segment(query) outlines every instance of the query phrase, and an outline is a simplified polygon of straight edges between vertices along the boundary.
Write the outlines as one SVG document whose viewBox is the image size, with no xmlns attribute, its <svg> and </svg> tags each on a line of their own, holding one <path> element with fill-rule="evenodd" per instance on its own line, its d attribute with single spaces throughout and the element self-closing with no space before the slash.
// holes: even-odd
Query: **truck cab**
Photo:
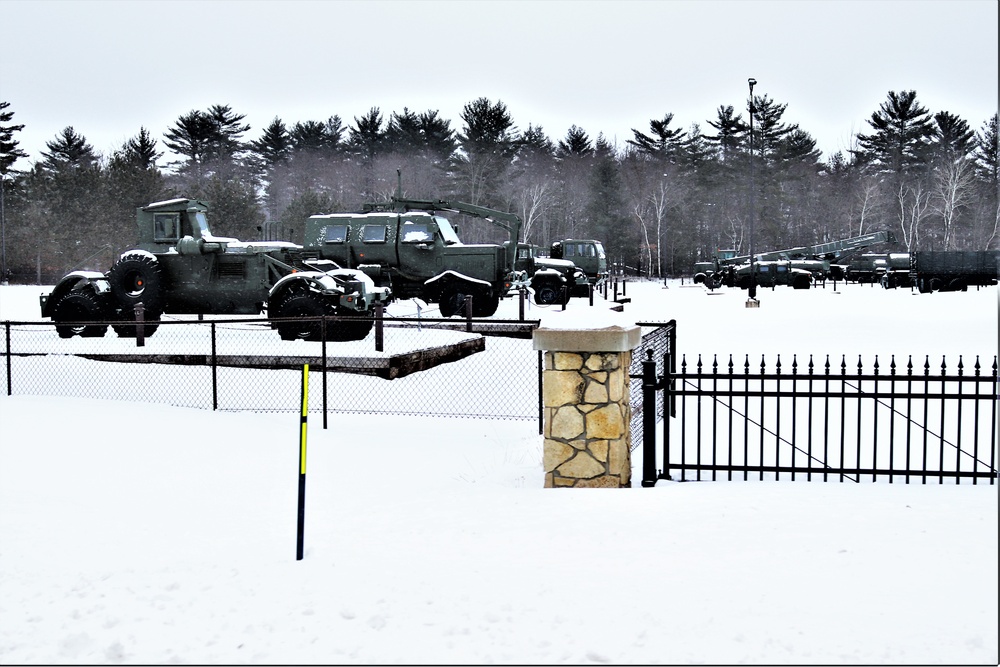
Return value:
<svg viewBox="0 0 1000 667">
<path fill-rule="evenodd" d="M 606 253 L 602 243 L 592 239 L 565 239 L 551 244 L 550 251 L 550 257 L 554 259 L 562 259 L 572 262 L 586 274 L 588 283 L 597 286 L 609 276 Z"/>
</svg>

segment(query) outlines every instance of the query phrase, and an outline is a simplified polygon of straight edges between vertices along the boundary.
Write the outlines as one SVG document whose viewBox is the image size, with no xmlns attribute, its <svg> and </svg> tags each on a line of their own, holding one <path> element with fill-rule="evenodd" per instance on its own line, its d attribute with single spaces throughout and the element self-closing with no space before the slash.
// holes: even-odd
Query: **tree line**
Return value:
<svg viewBox="0 0 1000 667">
<path fill-rule="evenodd" d="M 726 247 L 745 254 L 752 245 L 756 252 L 836 240 L 883 229 L 893 232 L 904 250 L 994 249 L 999 245 L 997 114 L 974 130 L 965 119 L 946 111 L 932 113 L 919 102 L 915 91 L 890 91 L 849 148 L 824 160 L 809 132 L 785 120 L 786 106 L 764 95 L 750 95 L 743 110 L 722 104 L 705 126 L 678 127 L 671 112 L 653 120 L 619 147 L 574 125 L 556 142 L 537 125 L 520 131 L 505 103 L 482 97 L 463 106 L 458 128 L 434 110 L 392 112 L 387 116 L 377 107 L 347 125 L 340 116 L 288 123 L 277 117 L 252 140 L 244 115 L 223 104 L 184 113 L 158 139 L 145 127 L 107 155 L 99 154 L 72 125 L 58 133 L 28 169 L 13 168 L 28 156 L 19 147 L 10 102 L 0 102 L 0 200 L 5 268 L 12 281 L 51 283 L 72 269 L 104 270 L 135 241 L 135 209 L 154 201 L 184 196 L 210 202 L 213 232 L 246 240 L 302 240 L 304 222 L 311 214 L 358 210 L 364 203 L 385 201 L 394 194 L 423 199 L 454 199 L 515 213 L 524 221 L 522 240 L 542 246 L 563 238 L 601 239 L 615 265 L 629 273 L 655 277 L 689 275 L 693 264 Z M 496 230 L 479 221 L 460 223 L 464 242 L 497 242 Z"/>
</svg>

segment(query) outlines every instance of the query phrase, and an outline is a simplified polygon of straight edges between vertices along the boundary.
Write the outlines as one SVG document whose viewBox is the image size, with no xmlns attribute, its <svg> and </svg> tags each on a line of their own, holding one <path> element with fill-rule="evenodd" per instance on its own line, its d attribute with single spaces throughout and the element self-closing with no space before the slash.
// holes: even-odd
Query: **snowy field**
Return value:
<svg viewBox="0 0 1000 667">
<path fill-rule="evenodd" d="M 304 559 L 295 561 L 299 415 L 225 413 L 152 404 L 50 396 L 0 395 L 0 663 L 5 664 L 452 664 L 483 663 L 990 664 L 998 664 L 998 500 L 997 485 L 784 482 L 659 482 L 655 488 L 640 488 L 641 449 L 634 452 L 632 490 L 543 489 L 542 446 L 536 422 L 334 414 L 326 431 L 310 419 Z M 997 351 L 998 289 L 924 295 L 855 284 L 804 291 L 761 289 L 759 309 L 745 309 L 746 292 L 671 283 L 629 283 L 623 313 L 575 298 L 567 310 L 529 306 L 526 316 L 551 327 L 602 326 L 677 319 L 679 352 L 688 356 L 817 357 L 933 360 L 981 360 L 987 373 Z M 0 286 L 0 320 L 37 321 L 40 287 Z M 505 299 L 497 317 L 516 318 L 517 302 Z M 390 314 L 413 315 L 411 302 L 390 306 Z"/>
</svg>

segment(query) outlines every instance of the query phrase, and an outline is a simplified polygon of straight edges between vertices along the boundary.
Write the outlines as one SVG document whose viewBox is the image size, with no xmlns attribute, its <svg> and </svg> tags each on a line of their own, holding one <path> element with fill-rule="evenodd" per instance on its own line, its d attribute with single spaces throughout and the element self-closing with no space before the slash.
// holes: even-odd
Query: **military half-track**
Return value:
<svg viewBox="0 0 1000 667">
<path fill-rule="evenodd" d="M 108 272 L 75 271 L 62 278 L 49 294 L 40 295 L 41 315 L 52 319 L 60 336 L 104 337 L 110 325 L 120 337 L 135 337 L 137 305 L 141 304 L 144 336 L 153 335 L 163 314 L 203 314 L 249 315 L 266 313 L 283 340 L 319 340 L 323 334 L 320 318 L 331 315 L 325 334 L 328 340 L 361 340 L 372 330 L 374 305 L 389 301 L 389 289 L 376 286 L 363 272 L 340 268 L 333 264 L 307 261 L 301 246 L 285 241 L 247 242 L 212 235 L 207 221 L 208 204 L 191 198 L 157 202 L 137 209 L 138 246 L 123 253 Z"/>
</svg>

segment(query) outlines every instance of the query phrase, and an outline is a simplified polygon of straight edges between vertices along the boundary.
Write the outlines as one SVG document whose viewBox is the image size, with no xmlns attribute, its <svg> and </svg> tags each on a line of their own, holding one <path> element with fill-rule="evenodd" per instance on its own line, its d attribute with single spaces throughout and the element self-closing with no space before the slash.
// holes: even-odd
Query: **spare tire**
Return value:
<svg viewBox="0 0 1000 667">
<path fill-rule="evenodd" d="M 107 313 L 98 295 L 90 287 L 78 290 L 71 291 L 60 298 L 58 302 L 54 305 L 52 318 L 56 323 L 57 334 L 62 338 L 69 338 L 75 335 L 83 337 L 100 337 L 106 334 L 109 325 L 101 323 L 107 318 Z"/>
<path fill-rule="evenodd" d="M 162 268 L 156 257 L 150 253 L 131 251 L 123 254 L 107 274 L 112 294 L 120 307 L 131 313 L 137 303 L 143 303 L 148 319 L 157 319 L 162 312 L 165 302 L 165 288 Z"/>
</svg>

